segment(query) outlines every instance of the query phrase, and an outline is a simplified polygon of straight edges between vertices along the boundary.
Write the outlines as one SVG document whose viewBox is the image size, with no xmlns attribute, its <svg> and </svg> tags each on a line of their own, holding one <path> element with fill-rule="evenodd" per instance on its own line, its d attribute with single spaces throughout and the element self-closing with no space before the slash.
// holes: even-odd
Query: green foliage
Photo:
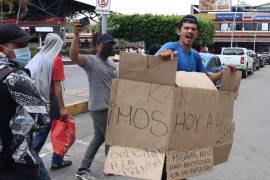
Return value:
<svg viewBox="0 0 270 180">
<path fill-rule="evenodd" d="M 195 42 L 194 41 L 194 46 L 196 47 L 200 47 L 206 45 L 208 46 L 213 44 L 214 42 L 213 40 L 215 32 L 215 27 L 212 21 L 204 19 L 199 19 L 199 33 L 197 38 Z"/>
<path fill-rule="evenodd" d="M 37 54 L 37 48 L 35 47 L 31 47 L 29 48 L 30 50 L 32 58 L 33 57 Z"/>
<path fill-rule="evenodd" d="M 137 14 L 131 15 L 126 15 L 114 14 L 109 17 L 108 22 L 108 30 L 115 38 L 119 38 L 124 39 L 131 42 L 144 41 L 147 45 L 155 43 L 163 44 L 170 41 L 174 41 L 178 40 L 176 32 L 177 25 L 180 20 L 179 16 L 173 15 L 174 16 L 154 15 L 149 14 L 141 15 Z M 215 31 L 215 28 L 212 22 L 207 20 L 199 19 L 199 37 L 195 40 L 195 45 L 209 45 L 213 44 L 213 39 Z"/>
<path fill-rule="evenodd" d="M 117 49 L 125 49 L 125 41 L 126 40 L 122 39 L 115 38 L 116 46 Z"/>
</svg>

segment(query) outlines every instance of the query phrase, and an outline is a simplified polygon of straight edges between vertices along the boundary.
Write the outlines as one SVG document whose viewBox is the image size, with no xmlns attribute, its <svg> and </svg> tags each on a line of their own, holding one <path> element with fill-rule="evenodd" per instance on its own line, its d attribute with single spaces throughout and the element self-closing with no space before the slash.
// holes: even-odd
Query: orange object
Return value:
<svg viewBox="0 0 270 180">
<path fill-rule="evenodd" d="M 59 155 L 60 155 L 64 156 L 65 154 L 75 141 L 76 137 L 76 131 L 74 119 L 72 116 L 68 116 L 65 120 L 66 121 L 60 120 L 54 120 L 52 121 L 51 136 L 51 140 L 53 148 L 53 152 Z"/>
</svg>

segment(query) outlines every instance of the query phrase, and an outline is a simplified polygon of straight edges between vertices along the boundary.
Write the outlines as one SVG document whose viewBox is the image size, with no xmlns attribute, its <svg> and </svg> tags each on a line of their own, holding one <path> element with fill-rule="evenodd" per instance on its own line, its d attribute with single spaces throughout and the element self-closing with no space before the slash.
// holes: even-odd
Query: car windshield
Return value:
<svg viewBox="0 0 270 180">
<path fill-rule="evenodd" d="M 244 55 L 244 50 L 242 49 L 224 49 L 223 51 L 223 55 Z"/>
<path fill-rule="evenodd" d="M 205 64 L 207 60 L 207 58 L 203 56 L 202 56 L 201 55 L 202 63 Z"/>
</svg>

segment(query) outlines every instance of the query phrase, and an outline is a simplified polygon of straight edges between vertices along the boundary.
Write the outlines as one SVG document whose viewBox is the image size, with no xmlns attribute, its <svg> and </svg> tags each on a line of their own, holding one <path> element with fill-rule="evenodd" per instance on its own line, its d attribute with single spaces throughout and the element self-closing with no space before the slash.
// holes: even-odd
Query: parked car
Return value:
<svg viewBox="0 0 270 180">
<path fill-rule="evenodd" d="M 265 66 L 266 60 L 264 58 L 260 58 L 257 53 L 257 57 L 259 60 L 260 64 L 260 68 L 263 68 Z"/>
<path fill-rule="evenodd" d="M 259 60 L 260 59 L 264 60 L 264 64 L 270 64 L 270 54 L 267 52 L 262 52 L 258 53 Z"/>
<path fill-rule="evenodd" d="M 222 71 L 223 71 L 223 69 L 222 65 L 218 56 L 208 53 L 199 53 L 202 60 L 202 62 L 205 68 L 208 73 L 216 73 Z M 214 82 L 215 86 L 218 88 L 219 88 L 221 84 L 221 80 L 217 80 L 219 81 Z"/>
<path fill-rule="evenodd" d="M 253 58 L 253 67 L 254 71 L 255 69 L 258 70 L 260 69 L 260 61 L 256 54 L 253 50 L 248 50 L 247 55 L 252 58 Z"/>
<path fill-rule="evenodd" d="M 218 55 L 220 59 L 223 66 L 226 66 L 230 64 L 234 64 L 235 65 L 237 69 L 242 71 L 242 77 L 245 78 L 247 77 L 248 73 L 252 74 L 253 72 L 253 58 L 247 55 L 248 51 L 246 48 L 236 47 L 229 47 L 225 48 L 222 48 L 222 50 L 221 55 Z"/>
</svg>

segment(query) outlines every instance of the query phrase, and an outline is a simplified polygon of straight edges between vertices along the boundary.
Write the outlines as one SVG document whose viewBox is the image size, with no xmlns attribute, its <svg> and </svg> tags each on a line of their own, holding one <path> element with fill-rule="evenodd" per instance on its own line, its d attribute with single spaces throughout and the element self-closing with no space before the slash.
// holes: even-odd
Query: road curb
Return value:
<svg viewBox="0 0 270 180">
<path fill-rule="evenodd" d="M 79 102 L 68 104 L 65 106 L 68 112 L 72 115 L 76 115 L 82 113 L 88 112 L 88 101 L 81 101 Z"/>
</svg>

